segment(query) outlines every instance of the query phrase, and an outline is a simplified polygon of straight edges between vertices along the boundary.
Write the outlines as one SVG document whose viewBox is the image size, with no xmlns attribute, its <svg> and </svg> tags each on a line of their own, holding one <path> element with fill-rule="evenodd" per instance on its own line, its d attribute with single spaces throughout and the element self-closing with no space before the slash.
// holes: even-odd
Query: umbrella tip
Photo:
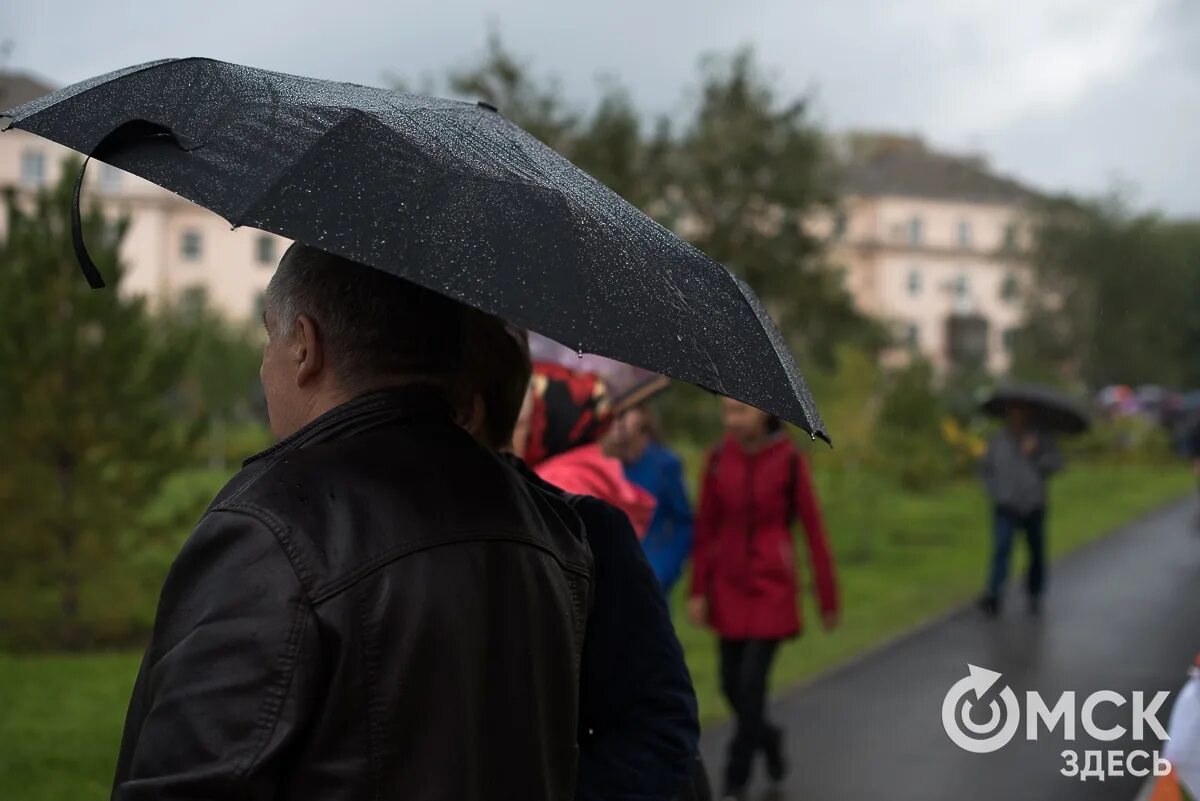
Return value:
<svg viewBox="0 0 1200 801">
<path fill-rule="evenodd" d="M 492 104 L 482 100 L 478 100 L 476 104 L 477 106 L 492 112 L 498 113 L 498 108 Z"/>
</svg>

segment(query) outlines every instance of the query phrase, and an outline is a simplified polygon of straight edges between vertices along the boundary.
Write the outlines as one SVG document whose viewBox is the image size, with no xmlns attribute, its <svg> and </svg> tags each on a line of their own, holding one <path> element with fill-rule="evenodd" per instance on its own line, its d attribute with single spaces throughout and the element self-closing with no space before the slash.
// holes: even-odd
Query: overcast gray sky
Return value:
<svg viewBox="0 0 1200 801">
<path fill-rule="evenodd" d="M 613 74 L 629 87 L 640 107 L 657 111 L 676 109 L 695 80 L 699 55 L 751 43 L 788 93 L 815 93 L 820 120 L 832 130 L 860 127 L 918 132 L 943 147 L 988 152 L 997 168 L 1042 188 L 1100 192 L 1118 183 L 1134 187 L 1134 202 L 1179 216 L 1200 216 L 1200 160 L 1193 155 L 1200 137 L 1200 0 L 613 0 L 586 4 L 564 0 L 432 0 L 408 3 L 361 0 L 213 0 L 203 3 L 129 2 L 125 0 L 6 0 L 0 3 L 0 39 L 13 41 L 8 65 L 66 83 L 121 66 L 167 56 L 201 55 L 319 77 L 379 84 L 388 73 L 418 77 L 467 63 L 482 47 L 490 21 L 496 22 L 511 49 L 529 58 L 537 74 L 558 76 L 567 94 L 583 101 L 595 94 L 597 75 Z"/>
</svg>

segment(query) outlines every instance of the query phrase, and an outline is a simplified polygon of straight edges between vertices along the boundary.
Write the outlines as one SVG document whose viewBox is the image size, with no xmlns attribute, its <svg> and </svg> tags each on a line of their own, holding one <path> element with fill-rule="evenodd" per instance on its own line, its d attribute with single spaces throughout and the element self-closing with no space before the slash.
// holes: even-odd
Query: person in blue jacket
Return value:
<svg viewBox="0 0 1200 801">
<path fill-rule="evenodd" d="M 626 478 L 652 494 L 657 502 L 655 512 L 642 544 L 647 558 L 665 594 L 669 593 L 682 574 L 684 565 L 691 551 L 693 536 L 693 514 L 684 484 L 681 459 L 662 443 L 653 411 L 644 404 L 626 411 L 614 425 L 609 435 L 609 447 L 623 461 Z"/>
</svg>

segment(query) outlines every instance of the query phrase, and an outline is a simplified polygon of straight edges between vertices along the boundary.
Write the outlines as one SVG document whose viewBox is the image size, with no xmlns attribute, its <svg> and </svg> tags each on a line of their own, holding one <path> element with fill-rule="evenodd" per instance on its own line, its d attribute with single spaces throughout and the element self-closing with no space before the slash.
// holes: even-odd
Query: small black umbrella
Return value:
<svg viewBox="0 0 1200 801">
<path fill-rule="evenodd" d="M 574 347 L 681 379 L 757 406 L 828 440 L 821 419 L 789 352 L 755 297 L 724 269 L 487 106 L 286 75 L 193 57 L 152 62 L 89 79 L 3 113 L 13 127 L 33 132 L 143 177 L 221 215 L 235 226 L 250 226 L 286 236 L 413 281 Z M 94 286 L 101 281 L 88 259 L 80 257 Z"/>
<path fill-rule="evenodd" d="M 1089 416 L 1083 408 L 1068 396 L 1050 387 L 1040 385 L 1011 383 L 999 385 L 982 404 L 983 411 L 991 416 L 1002 417 L 1011 405 L 1020 405 L 1029 409 L 1035 425 L 1041 428 L 1065 434 L 1077 434 L 1085 432 L 1090 426 Z"/>
</svg>

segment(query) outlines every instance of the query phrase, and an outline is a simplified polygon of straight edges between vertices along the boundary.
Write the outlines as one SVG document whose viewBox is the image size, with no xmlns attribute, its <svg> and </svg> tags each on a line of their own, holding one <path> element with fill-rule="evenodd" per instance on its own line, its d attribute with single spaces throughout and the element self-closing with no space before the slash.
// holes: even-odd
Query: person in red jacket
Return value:
<svg viewBox="0 0 1200 801">
<path fill-rule="evenodd" d="M 797 517 L 803 522 L 823 625 L 830 630 L 837 624 L 839 604 L 833 560 L 806 461 L 787 436 L 779 420 L 753 407 L 725 398 L 722 416 L 727 436 L 708 453 L 695 523 L 692 583 L 688 611 L 694 625 L 711 627 L 719 637 L 721 689 L 735 714 L 735 732 L 729 750 L 724 780 L 726 797 L 743 798 L 755 755 L 764 751 L 770 778 L 781 782 L 786 771 L 781 730 L 766 719 L 765 712 L 769 667 L 781 641 L 797 636 L 802 631 L 798 600 L 798 575 L 791 524 Z"/>
<path fill-rule="evenodd" d="M 600 441 L 622 409 L 610 396 L 604 377 L 596 373 L 573 370 L 554 363 L 534 362 L 523 417 L 518 423 L 521 438 L 518 442 L 518 451 L 525 461 L 542 479 L 570 493 L 593 496 L 612 504 L 625 513 L 639 539 L 643 538 L 653 517 L 657 501 L 653 495 L 626 478 L 621 461 L 608 453 Z"/>
</svg>

